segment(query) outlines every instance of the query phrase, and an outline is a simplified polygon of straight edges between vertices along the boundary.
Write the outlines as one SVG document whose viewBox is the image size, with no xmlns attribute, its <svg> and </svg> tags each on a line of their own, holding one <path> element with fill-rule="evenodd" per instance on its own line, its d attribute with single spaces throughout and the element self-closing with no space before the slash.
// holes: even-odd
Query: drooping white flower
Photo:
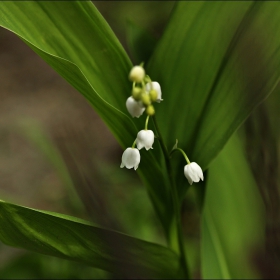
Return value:
<svg viewBox="0 0 280 280">
<path fill-rule="evenodd" d="M 152 149 L 152 146 L 154 142 L 154 134 L 152 130 L 142 130 L 138 132 L 136 141 L 137 147 L 140 151 L 144 146 L 146 150 Z"/>
<path fill-rule="evenodd" d="M 126 102 L 126 106 L 128 111 L 131 115 L 132 117 L 136 117 L 138 118 L 142 115 L 145 110 L 145 108 L 141 103 L 141 102 L 136 101 L 134 98 L 130 96 L 127 100 Z"/>
<path fill-rule="evenodd" d="M 121 168 L 125 167 L 129 169 L 134 168 L 135 171 L 137 169 L 140 162 L 140 153 L 138 149 L 134 148 L 127 148 L 124 152 L 122 156 L 122 161 L 120 166 Z"/>
<path fill-rule="evenodd" d="M 200 178 L 203 182 L 204 178 L 203 173 L 201 168 L 197 163 L 193 162 L 192 162 L 189 164 L 185 165 L 184 170 L 184 174 L 186 178 L 187 178 L 190 185 L 192 185 L 193 182 L 199 182 Z"/>
<path fill-rule="evenodd" d="M 146 89 L 148 92 L 152 89 L 156 90 L 158 95 L 157 94 L 157 98 L 156 102 L 160 103 L 163 99 L 161 98 L 162 96 L 161 88 L 158 82 L 152 82 L 150 83 L 150 82 L 146 84 Z M 152 83 L 152 86 L 151 84 Z"/>
<path fill-rule="evenodd" d="M 145 76 L 145 69 L 144 71 L 143 67 L 139 66 L 134 66 L 131 70 L 129 74 L 129 78 L 132 82 L 136 82 L 138 83 L 142 82 Z"/>
</svg>

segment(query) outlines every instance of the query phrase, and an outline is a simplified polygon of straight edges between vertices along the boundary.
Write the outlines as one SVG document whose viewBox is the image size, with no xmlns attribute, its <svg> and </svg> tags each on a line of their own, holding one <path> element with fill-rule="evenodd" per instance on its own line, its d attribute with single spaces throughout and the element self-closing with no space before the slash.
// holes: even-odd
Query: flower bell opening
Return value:
<svg viewBox="0 0 280 280">
<path fill-rule="evenodd" d="M 188 181 L 191 186 L 193 182 L 199 182 L 201 180 L 203 181 L 204 179 L 203 172 L 201 168 L 197 163 L 193 162 L 189 163 L 190 164 L 185 165 L 184 170 L 184 174 Z"/>
<path fill-rule="evenodd" d="M 125 167 L 128 169 L 134 168 L 135 171 L 138 167 L 140 162 L 140 154 L 138 149 L 134 148 L 127 148 L 124 152 L 122 156 L 122 161 L 120 166 L 121 168 Z"/>
<path fill-rule="evenodd" d="M 153 149 L 152 146 L 154 142 L 154 134 L 152 130 L 140 130 L 142 131 L 138 132 L 136 141 L 137 147 L 140 150 L 144 147 L 146 150 Z"/>
</svg>

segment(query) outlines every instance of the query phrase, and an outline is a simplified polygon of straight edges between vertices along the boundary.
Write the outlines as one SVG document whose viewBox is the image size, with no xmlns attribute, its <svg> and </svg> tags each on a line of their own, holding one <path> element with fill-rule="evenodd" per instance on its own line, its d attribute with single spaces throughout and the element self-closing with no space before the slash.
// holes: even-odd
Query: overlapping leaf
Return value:
<svg viewBox="0 0 280 280">
<path fill-rule="evenodd" d="M 40 253 L 76 261 L 82 262 L 91 266 L 99 268 L 116 273 L 122 277 L 153 278 L 176 278 L 181 276 L 178 256 L 173 252 L 166 248 L 159 245 L 147 242 L 115 232 L 100 228 L 80 219 L 63 215 L 30 209 L 0 201 L 0 237 L 1 241 L 8 245 L 19 247 Z"/>
<path fill-rule="evenodd" d="M 157 111 L 157 115 L 164 138 L 169 148 L 173 147 L 176 137 L 179 141 L 179 146 L 185 149 L 191 160 L 199 163 L 205 170 L 221 150 L 232 134 L 260 102 L 272 92 L 279 81 L 280 73 L 280 6 L 279 2 L 235 2 L 184 1 L 178 2 L 167 28 L 148 65 L 149 74 L 162 85 L 163 95 L 164 100 Z M 177 174 L 177 181 L 182 195 L 187 184 L 183 174 L 184 159 L 182 159 L 175 167 Z"/>
<path fill-rule="evenodd" d="M 252 173 L 245 158 L 240 140 L 234 135 L 209 169 L 209 179 L 207 185 L 207 191 L 203 213 L 202 226 L 202 270 L 203 278 L 208 279 L 252 279 L 257 277 L 256 269 L 253 265 L 253 255 L 263 245 L 264 231 L 264 206 Z"/>
</svg>

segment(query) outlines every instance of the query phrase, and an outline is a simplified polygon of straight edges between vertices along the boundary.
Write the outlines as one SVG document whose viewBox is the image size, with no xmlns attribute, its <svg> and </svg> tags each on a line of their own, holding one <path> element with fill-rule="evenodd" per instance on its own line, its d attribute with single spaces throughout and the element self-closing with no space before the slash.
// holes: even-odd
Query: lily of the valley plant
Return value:
<svg viewBox="0 0 280 280">
<path fill-rule="evenodd" d="M 12 32 L 21 39 L 86 98 L 107 125 L 123 149 L 120 168 L 136 169 L 143 182 L 148 195 L 142 200 L 137 198 L 142 207 L 120 202 L 110 193 L 114 200 L 104 199 L 105 212 L 117 219 L 120 230 L 126 222 L 120 221 L 128 212 L 131 216 L 125 233 L 99 227 L 87 221 L 79 221 L 75 218 L 28 208 L 6 202 L 0 198 L 0 240 L 7 245 L 86 264 L 116 274 L 112 276 L 131 278 L 149 278 L 188 279 L 194 276 L 206 279 L 253 279 L 256 275 L 250 257 L 255 248 L 264 248 L 264 232 L 274 232 L 278 222 L 265 224 L 266 209 L 271 209 L 262 186 L 266 186 L 266 180 L 260 180 L 252 170 L 261 170 L 244 156 L 244 140 L 235 132 L 258 105 L 279 88 L 280 74 L 280 4 L 276 1 L 177 1 L 160 38 L 149 38 L 147 30 L 129 24 L 127 36 L 128 48 L 132 57 L 125 50 L 112 30 L 91 1 L 2 1 L 0 7 L 0 26 Z M 71 189 L 74 185 L 76 190 L 89 190 L 88 178 L 92 175 L 81 173 L 91 168 L 80 168 L 78 160 L 74 165 L 81 177 L 72 181 L 76 174 L 70 174 L 66 184 Z M 148 224 L 143 214 L 148 207 L 144 200 L 149 198 L 163 232 L 153 232 L 153 221 Z M 185 209 L 192 205 L 201 218 L 195 234 L 197 239 L 190 239 L 189 231 L 193 226 Z M 82 212 L 94 204 L 84 195 L 80 195 Z M 134 197 L 131 186 L 123 185 L 128 198 Z M 271 248 L 264 255 L 278 256 Z M 137 226 L 134 220 L 135 215 L 143 220 Z M 149 235 L 142 239 L 142 229 L 149 231 Z M 256 140 L 254 154 L 263 139 Z M 262 158 L 254 155 L 255 162 L 262 163 Z M 132 60 L 146 63 L 134 66 Z M 152 9 L 153 22 L 157 20 Z M 117 169 L 123 176 L 126 171 Z M 68 158 L 73 158 L 70 149 Z M 132 211 L 134 206 L 139 212 Z"/>
<path fill-rule="evenodd" d="M 155 136 L 153 131 L 148 129 L 149 117 L 155 118 L 155 109 L 152 103 L 157 102 L 159 103 L 163 101 L 161 88 L 159 83 L 155 81 L 151 81 L 150 77 L 146 75 L 143 67 L 140 65 L 132 68 L 129 75 L 129 79 L 133 82 L 131 96 L 127 98 L 126 105 L 127 109 L 132 117 L 140 117 L 145 111 L 147 115 L 144 130 L 139 131 L 135 140 L 131 148 L 127 148 L 124 152 L 122 158 L 121 168 L 125 167 L 129 169 L 133 168 L 136 170 L 140 162 L 140 154 L 138 150 L 141 150 L 144 146 L 146 150 L 153 149 L 152 145 L 153 145 Z M 190 162 L 187 156 L 183 150 L 177 147 L 177 141 L 170 154 L 170 155 L 176 150 L 181 152 L 186 159 L 187 163 L 184 168 L 184 174 L 191 186 L 193 182 L 198 182 L 204 179 L 201 167 L 196 162 Z M 135 148 L 135 144 L 137 145 L 137 149 Z"/>
</svg>

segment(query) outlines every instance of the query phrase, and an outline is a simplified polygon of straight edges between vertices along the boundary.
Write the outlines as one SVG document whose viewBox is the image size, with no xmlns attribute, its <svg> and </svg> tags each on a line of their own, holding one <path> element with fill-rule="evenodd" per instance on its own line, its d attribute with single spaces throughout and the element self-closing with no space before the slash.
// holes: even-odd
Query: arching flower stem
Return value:
<svg viewBox="0 0 280 280">
<path fill-rule="evenodd" d="M 145 122 L 145 130 L 149 129 L 148 128 L 149 116 L 148 114 Z"/>
<path fill-rule="evenodd" d="M 187 263 L 184 243 L 182 227 L 181 220 L 181 206 L 179 200 L 176 186 L 174 178 L 171 167 L 170 158 L 168 151 L 164 142 L 160 131 L 156 120 L 155 116 L 152 116 L 152 118 L 158 137 L 159 142 L 164 155 L 165 160 L 171 185 L 171 192 L 174 210 L 175 215 L 175 219 L 177 231 L 177 240 L 180 253 L 180 256 L 182 267 L 184 271 L 185 277 L 186 279 L 190 279 L 189 277 L 189 273 Z"/>
<path fill-rule="evenodd" d="M 135 148 L 136 142 L 137 139 L 135 139 L 132 145 L 132 148 Z"/>
<path fill-rule="evenodd" d="M 170 157 L 176 150 L 181 152 L 189 165 L 191 163 L 185 152 L 181 149 L 176 147 L 175 149 L 174 147 L 170 153 Z"/>
</svg>

